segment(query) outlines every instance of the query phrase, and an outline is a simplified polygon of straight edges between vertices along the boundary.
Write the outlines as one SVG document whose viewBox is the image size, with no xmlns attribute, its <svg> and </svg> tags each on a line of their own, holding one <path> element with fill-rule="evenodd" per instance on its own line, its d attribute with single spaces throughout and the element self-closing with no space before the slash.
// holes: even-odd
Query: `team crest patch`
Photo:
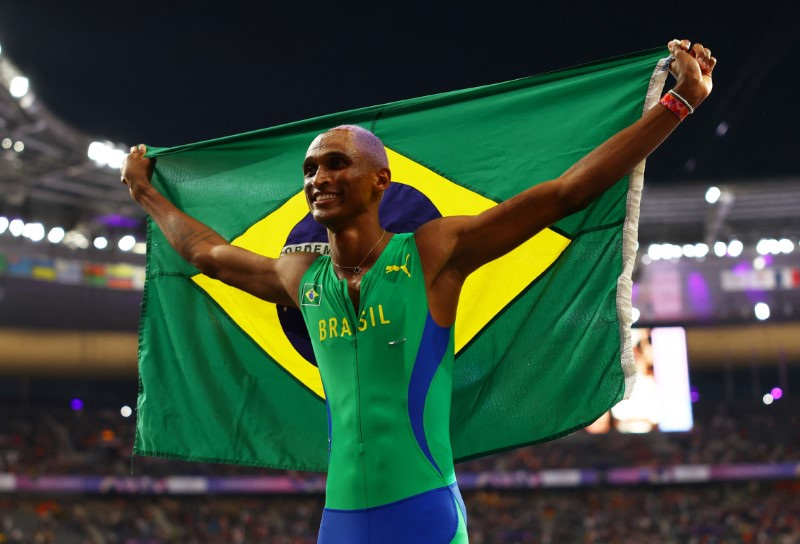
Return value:
<svg viewBox="0 0 800 544">
<path fill-rule="evenodd" d="M 305 283 L 304 285 L 302 298 L 301 305 L 306 306 L 320 306 L 321 296 L 321 285 L 313 284 L 309 283 Z"/>
</svg>

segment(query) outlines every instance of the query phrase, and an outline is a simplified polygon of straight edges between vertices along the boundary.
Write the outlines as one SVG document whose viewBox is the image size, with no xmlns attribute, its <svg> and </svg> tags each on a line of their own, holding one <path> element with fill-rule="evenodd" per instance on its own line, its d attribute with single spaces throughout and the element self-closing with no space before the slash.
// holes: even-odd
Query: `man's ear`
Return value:
<svg viewBox="0 0 800 544">
<path fill-rule="evenodd" d="M 375 188 L 381 191 L 385 191 L 389 186 L 391 182 L 391 173 L 389 167 L 386 167 L 378 169 L 376 183 Z"/>
</svg>

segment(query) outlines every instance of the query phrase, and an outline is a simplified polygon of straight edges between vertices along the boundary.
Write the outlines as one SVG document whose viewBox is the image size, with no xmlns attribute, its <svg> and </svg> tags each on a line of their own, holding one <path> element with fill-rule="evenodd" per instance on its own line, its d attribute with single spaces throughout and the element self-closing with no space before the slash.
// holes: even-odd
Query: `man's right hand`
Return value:
<svg viewBox="0 0 800 544">
<path fill-rule="evenodd" d="M 128 186 L 132 198 L 138 201 L 137 197 L 140 189 L 145 185 L 149 185 L 152 176 L 155 159 L 144 158 L 147 150 L 145 144 L 138 144 L 140 145 L 131 147 L 130 153 L 125 159 L 121 168 L 121 182 Z"/>
</svg>

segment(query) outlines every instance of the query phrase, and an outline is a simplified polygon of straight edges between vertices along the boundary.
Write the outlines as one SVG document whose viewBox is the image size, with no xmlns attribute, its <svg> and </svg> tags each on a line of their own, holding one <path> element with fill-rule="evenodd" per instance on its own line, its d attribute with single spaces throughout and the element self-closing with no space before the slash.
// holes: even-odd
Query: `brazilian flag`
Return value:
<svg viewBox="0 0 800 544">
<path fill-rule="evenodd" d="M 291 251 L 329 252 L 325 230 L 310 218 L 303 195 L 301 166 L 307 146 L 317 134 L 340 124 L 359 124 L 380 136 L 388 151 L 393 181 L 380 206 L 381 225 L 391 232 L 408 232 L 434 217 L 479 213 L 531 186 L 556 177 L 599 144 L 633 122 L 658 101 L 667 73 L 666 50 L 651 50 L 517 80 L 343 112 L 233 136 L 170 148 L 150 148 L 150 156 L 158 157 L 152 182 L 169 200 L 237 245 L 274 258 Z M 629 392 L 635 374 L 629 335 L 631 282 L 644 167 L 643 163 L 584 210 L 559 221 L 507 255 L 479 269 L 468 280 L 461 295 L 455 330 L 456 353 L 451 428 L 456 461 L 563 436 L 594 421 Z M 179 257 L 153 222 L 149 222 L 146 283 L 140 325 L 138 420 L 134 453 L 190 460 L 233 463 L 290 469 L 324 471 L 327 465 L 327 420 L 323 389 L 305 328 L 298 310 L 268 303 L 202 275 Z M 313 304 L 314 286 L 303 295 Z"/>
</svg>

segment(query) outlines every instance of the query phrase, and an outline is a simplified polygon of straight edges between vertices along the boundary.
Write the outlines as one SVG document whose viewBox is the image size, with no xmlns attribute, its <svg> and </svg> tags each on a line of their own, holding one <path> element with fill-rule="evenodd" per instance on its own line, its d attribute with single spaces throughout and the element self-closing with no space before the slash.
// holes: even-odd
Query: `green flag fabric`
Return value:
<svg viewBox="0 0 800 544">
<path fill-rule="evenodd" d="M 152 183 L 180 208 L 217 231 L 232 243 L 272 257 L 291 251 L 329 252 L 326 231 L 311 219 L 302 192 L 301 166 L 307 146 L 317 134 L 340 124 L 359 124 L 380 136 L 388 151 L 393 182 L 380 205 L 381 225 L 391 232 L 409 232 L 434 217 L 478 213 L 531 186 L 556 177 L 599 144 L 634 121 L 657 102 L 667 75 L 668 61 L 660 48 L 513 81 L 353 110 L 243 134 L 171 148 L 150 148 L 148 156 L 158 157 Z M 594 421 L 630 391 L 635 374 L 630 342 L 630 295 L 644 163 L 584 210 L 559 221 L 511 253 L 481 268 L 468 279 L 460 299 L 455 332 L 456 354 L 451 422 L 454 457 L 462 460 L 562 436 Z M 324 392 L 299 311 L 265 302 L 202 275 L 178 256 L 152 221 L 148 225 L 147 273 L 140 325 L 140 385 L 134 453 L 200 461 L 222 462 L 324 472 L 327 465 L 327 420 Z"/>
</svg>

